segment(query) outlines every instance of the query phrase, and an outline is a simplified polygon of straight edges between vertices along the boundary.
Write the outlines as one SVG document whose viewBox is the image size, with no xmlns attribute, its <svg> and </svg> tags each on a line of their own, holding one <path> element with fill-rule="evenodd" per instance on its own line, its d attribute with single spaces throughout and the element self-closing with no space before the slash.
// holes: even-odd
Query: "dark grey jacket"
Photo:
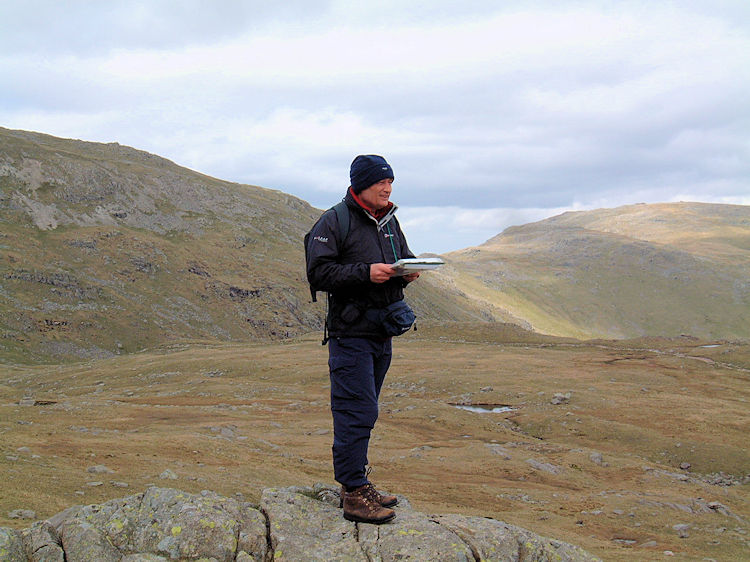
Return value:
<svg viewBox="0 0 750 562">
<path fill-rule="evenodd" d="M 395 214 L 397 207 L 393 206 L 388 214 L 379 221 L 360 207 L 348 191 L 344 199 L 349 210 L 350 221 L 349 230 L 345 240 L 339 240 L 339 227 L 336 212 L 331 209 L 325 212 L 311 230 L 308 243 L 307 278 L 313 288 L 329 293 L 327 326 L 330 337 L 383 337 L 380 327 L 371 323 L 365 316 L 365 311 L 374 308 L 382 308 L 393 302 L 403 299 L 403 289 L 407 283 L 402 277 L 394 277 L 384 283 L 374 283 L 370 281 L 370 265 L 374 263 L 393 263 L 399 259 L 415 257 L 408 246 Z"/>
</svg>

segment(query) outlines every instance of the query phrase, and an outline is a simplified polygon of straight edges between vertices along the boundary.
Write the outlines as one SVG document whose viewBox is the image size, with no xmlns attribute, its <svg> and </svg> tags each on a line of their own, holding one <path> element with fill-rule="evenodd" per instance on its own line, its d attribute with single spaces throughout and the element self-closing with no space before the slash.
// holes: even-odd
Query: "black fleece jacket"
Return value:
<svg viewBox="0 0 750 562">
<path fill-rule="evenodd" d="M 403 277 L 394 277 L 383 283 L 370 282 L 370 265 L 374 263 L 393 263 L 399 259 L 415 257 L 408 246 L 395 214 L 395 204 L 386 216 L 379 221 L 359 205 L 348 191 L 344 200 L 348 207 L 350 219 L 349 231 L 344 241 L 339 240 L 339 225 L 335 210 L 331 209 L 325 212 L 311 230 L 308 243 L 307 277 L 313 288 L 329 293 L 327 326 L 330 337 L 383 337 L 380 327 L 371 323 L 365 316 L 365 311 L 374 308 L 382 308 L 393 302 L 403 299 L 403 289 L 407 284 Z"/>
</svg>

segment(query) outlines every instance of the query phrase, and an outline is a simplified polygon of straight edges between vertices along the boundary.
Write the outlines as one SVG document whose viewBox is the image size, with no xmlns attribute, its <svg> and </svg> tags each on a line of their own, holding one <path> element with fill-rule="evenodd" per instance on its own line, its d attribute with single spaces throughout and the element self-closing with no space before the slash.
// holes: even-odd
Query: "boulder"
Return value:
<svg viewBox="0 0 750 562">
<path fill-rule="evenodd" d="M 342 518 L 337 488 L 317 483 L 314 487 L 296 487 L 264 490 L 258 508 L 238 499 L 223 497 L 211 492 L 192 494 L 169 488 L 150 487 L 143 493 L 95 505 L 72 507 L 23 531 L 0 528 L 0 560 L 11 562 L 79 562 L 94 560 L 102 562 L 158 562 L 172 560 L 197 560 L 255 562 L 270 560 L 432 560 L 468 562 L 473 560 L 592 561 L 597 559 L 576 546 L 539 536 L 530 531 L 487 518 L 456 515 L 427 515 L 413 509 L 407 498 L 400 496 L 395 520 L 383 525 L 355 524 Z"/>
</svg>

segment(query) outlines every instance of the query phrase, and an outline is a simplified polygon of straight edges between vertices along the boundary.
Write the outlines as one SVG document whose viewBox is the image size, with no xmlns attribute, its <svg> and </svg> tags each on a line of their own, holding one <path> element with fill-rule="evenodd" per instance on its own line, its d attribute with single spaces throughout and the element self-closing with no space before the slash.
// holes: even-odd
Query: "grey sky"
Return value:
<svg viewBox="0 0 750 562">
<path fill-rule="evenodd" d="M 341 1 L 56 1 L 8 0 L 0 4 L 0 125 L 81 139 L 126 144 L 170 158 L 177 163 L 220 178 L 283 190 L 322 208 L 337 202 L 348 184 L 348 166 L 357 153 L 378 153 L 387 157 L 396 174 L 393 196 L 413 250 L 442 252 L 481 243 L 506 227 L 565 211 L 643 202 L 690 200 L 750 204 L 750 3 L 744 0 L 659 2 L 597 1 L 538 2 L 424 1 L 345 2 Z"/>
</svg>

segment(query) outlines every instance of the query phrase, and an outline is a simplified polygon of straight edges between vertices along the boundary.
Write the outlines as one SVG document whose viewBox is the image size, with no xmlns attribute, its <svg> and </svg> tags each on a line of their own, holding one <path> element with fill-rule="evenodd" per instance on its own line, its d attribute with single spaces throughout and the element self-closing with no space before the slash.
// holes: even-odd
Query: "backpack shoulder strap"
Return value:
<svg viewBox="0 0 750 562">
<path fill-rule="evenodd" d="M 330 209 L 335 211 L 338 219 L 339 240 L 342 241 L 346 239 L 349 231 L 350 219 L 349 210 L 344 200 L 342 200 Z M 309 231 L 304 238 L 306 262 L 308 258 L 308 248 L 310 233 Z M 316 294 L 317 290 L 311 285 L 310 286 L 312 302 L 317 302 Z"/>
<path fill-rule="evenodd" d="M 339 237 L 341 243 L 346 239 L 349 231 L 350 217 L 348 208 L 345 201 L 342 200 L 333 207 L 337 215 L 339 226 Z"/>
</svg>

